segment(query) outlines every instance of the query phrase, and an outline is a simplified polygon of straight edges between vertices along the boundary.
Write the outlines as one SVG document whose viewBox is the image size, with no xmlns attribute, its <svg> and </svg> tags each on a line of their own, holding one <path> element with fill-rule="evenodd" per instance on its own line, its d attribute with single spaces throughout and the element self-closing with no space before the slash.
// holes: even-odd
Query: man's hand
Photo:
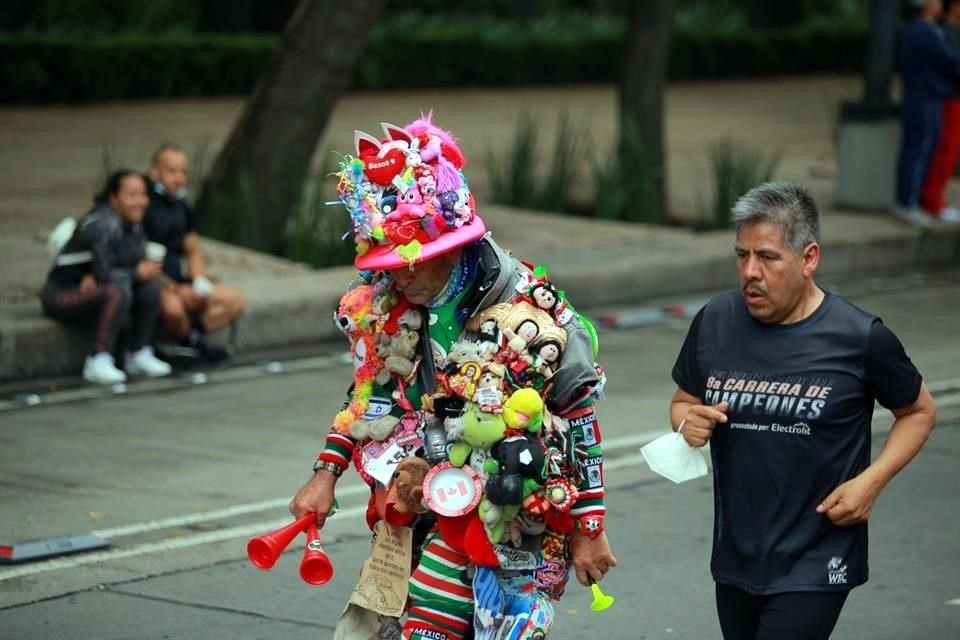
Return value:
<svg viewBox="0 0 960 640">
<path fill-rule="evenodd" d="M 729 405 L 725 401 L 712 406 L 700 405 L 691 405 L 683 421 L 681 433 L 688 444 L 693 447 L 702 447 L 708 442 L 717 423 L 725 423 L 727 419 L 726 413 Z"/>
<path fill-rule="evenodd" d="M 870 515 L 881 486 L 870 478 L 862 474 L 842 484 L 832 492 L 817 506 L 816 511 L 827 516 L 836 526 L 848 526 L 866 522 Z"/>
<path fill-rule="evenodd" d="M 92 273 L 87 273 L 89 274 L 84 275 L 80 283 L 79 287 L 79 291 L 84 292 L 93 290 L 97 287 L 97 283 L 95 278 Z"/>
<path fill-rule="evenodd" d="M 570 549 L 577 580 L 586 587 L 591 585 L 590 579 L 596 582 L 600 582 L 609 569 L 617 565 L 616 559 L 613 555 L 605 532 L 592 539 L 575 530 L 570 539 Z"/>
<path fill-rule="evenodd" d="M 206 299 L 200 296 L 193 288 L 190 284 L 185 284 L 181 283 L 176 285 L 176 292 L 183 305 L 185 310 L 189 313 L 198 313 L 203 311 L 206 305 Z"/>
<path fill-rule="evenodd" d="M 321 470 L 316 473 L 297 493 L 290 502 L 289 509 L 296 519 L 307 513 L 315 512 L 317 516 L 317 524 L 319 528 L 323 527 L 325 521 L 333 507 L 335 495 L 335 486 L 337 478 L 329 471 Z"/>
<path fill-rule="evenodd" d="M 137 279 L 141 281 L 148 281 L 153 279 L 161 273 L 162 265 L 158 262 L 151 260 L 141 260 L 137 266 Z"/>
</svg>

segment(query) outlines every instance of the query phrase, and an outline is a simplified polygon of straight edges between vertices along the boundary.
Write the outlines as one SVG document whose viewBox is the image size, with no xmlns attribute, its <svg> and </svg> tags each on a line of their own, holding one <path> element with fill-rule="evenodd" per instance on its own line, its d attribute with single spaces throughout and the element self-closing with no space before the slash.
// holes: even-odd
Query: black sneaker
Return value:
<svg viewBox="0 0 960 640">
<path fill-rule="evenodd" d="M 197 342 L 195 346 L 201 357 L 209 364 L 218 364 L 230 358 L 232 354 L 232 350 L 228 346 L 210 343 L 202 339 Z"/>
</svg>

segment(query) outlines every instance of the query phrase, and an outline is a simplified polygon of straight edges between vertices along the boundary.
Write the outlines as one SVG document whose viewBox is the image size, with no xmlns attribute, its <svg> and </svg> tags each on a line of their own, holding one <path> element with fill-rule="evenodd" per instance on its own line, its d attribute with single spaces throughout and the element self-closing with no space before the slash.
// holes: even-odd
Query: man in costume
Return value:
<svg viewBox="0 0 960 640">
<path fill-rule="evenodd" d="M 504 251 L 487 232 L 462 171 L 466 161 L 454 137 L 424 117 L 402 128 L 383 123 L 383 139 L 356 132 L 356 156 L 345 156 L 340 166 L 338 193 L 349 214 L 357 241 L 359 280 L 340 302 L 335 321 L 349 338 L 356 366 L 349 401 L 336 416 L 311 478 L 290 502 L 295 517 L 315 511 L 320 527 L 333 507 L 336 480 L 352 461 L 372 489 L 366 520 L 375 533 L 385 528 L 411 527 L 414 550 L 404 622 L 381 617 L 383 635 L 390 624 L 403 627 L 403 638 L 543 638 L 553 622 L 552 602 L 563 593 L 571 566 L 584 586 L 599 580 L 616 564 L 604 531 L 604 497 L 600 429 L 593 409 L 606 377 L 596 362 L 597 334 L 548 279 L 544 268 L 531 269 Z"/>
</svg>

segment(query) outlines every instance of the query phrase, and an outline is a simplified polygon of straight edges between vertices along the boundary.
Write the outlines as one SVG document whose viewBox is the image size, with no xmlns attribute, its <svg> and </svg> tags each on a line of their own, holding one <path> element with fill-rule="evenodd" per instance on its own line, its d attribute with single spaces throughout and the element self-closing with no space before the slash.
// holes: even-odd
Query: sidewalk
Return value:
<svg viewBox="0 0 960 640">
<path fill-rule="evenodd" d="M 483 214 L 495 238 L 520 258 L 548 266 L 551 276 L 581 310 L 633 303 L 660 297 L 682 296 L 736 285 L 731 232 L 694 233 L 679 229 L 654 228 L 567 217 L 488 206 Z M 249 310 L 237 325 L 237 348 L 244 350 L 263 350 L 340 338 L 330 319 L 339 297 L 354 273 L 350 267 L 318 270 L 213 241 L 205 240 L 211 270 L 246 293 Z M 826 285 L 830 279 L 950 264 L 960 255 L 960 228 L 925 233 L 887 218 L 826 210 L 823 217 L 824 253 L 817 280 Z M 36 300 L 0 305 L 0 381 L 77 373 L 90 339 L 83 332 L 67 329 L 41 316 Z M 23 291 L 38 286 L 35 275 L 46 270 L 45 250 L 38 238 L 27 242 L 7 237 L 0 240 L 0 255 L 16 257 L 17 269 L 5 268 L 1 291 Z"/>
<path fill-rule="evenodd" d="M 423 110 L 435 109 L 440 123 L 456 132 L 471 158 L 471 183 L 478 194 L 480 211 L 497 240 L 520 258 L 548 266 L 551 276 L 581 311 L 722 289 L 736 284 L 731 232 L 694 233 L 678 228 L 657 228 L 515 210 L 486 204 L 484 153 L 508 148 L 516 119 L 522 113 L 537 113 L 547 136 L 562 112 L 589 124 L 595 150 L 609 149 L 616 118 L 616 97 L 611 87 L 579 87 L 345 95 L 338 103 L 317 153 L 346 148 L 353 127 L 372 131 L 381 119 L 401 123 Z M 37 294 L 48 268 L 42 236 L 64 215 L 80 213 L 99 174 L 98 158 L 111 147 L 118 163 L 137 166 L 161 140 L 178 140 L 189 150 L 205 147 L 208 164 L 240 109 L 241 101 L 220 99 L 77 106 L 0 109 L 0 136 L 9 143 L 0 148 L 0 382 L 77 373 L 89 344 L 87 336 L 41 317 Z M 952 264 L 960 254 L 960 228 L 921 232 L 885 216 L 845 213 L 831 208 L 834 175 L 832 138 L 837 102 L 859 93 L 859 80 L 851 77 L 817 77 L 757 81 L 683 84 L 669 87 L 666 102 L 668 169 L 671 211 L 688 219 L 709 187 L 707 153 L 712 143 L 729 138 L 749 149 L 783 152 L 777 178 L 803 183 L 811 189 L 823 212 L 824 254 L 817 280 L 826 285 L 834 278 Z M 211 271 L 246 293 L 249 310 L 237 325 L 237 347 L 243 351 L 264 350 L 340 338 L 330 319 L 337 301 L 354 272 L 349 268 L 319 270 L 205 239 Z M 954 180 L 949 196 L 960 201 L 960 182 Z M 146 121 L 154 128 L 144 136 Z"/>
</svg>

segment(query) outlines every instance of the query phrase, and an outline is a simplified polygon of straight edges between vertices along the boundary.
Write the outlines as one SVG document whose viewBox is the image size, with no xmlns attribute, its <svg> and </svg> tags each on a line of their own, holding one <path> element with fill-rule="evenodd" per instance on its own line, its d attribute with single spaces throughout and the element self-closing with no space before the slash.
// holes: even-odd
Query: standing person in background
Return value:
<svg viewBox="0 0 960 640">
<path fill-rule="evenodd" d="M 890 480 L 918 453 L 934 426 L 937 413 L 932 396 L 894 333 L 877 317 L 818 287 L 813 279 L 820 259 L 820 216 L 813 198 L 800 186 L 769 182 L 750 191 L 735 204 L 732 217 L 736 231 L 736 259 L 741 289 L 712 298 L 694 318 L 671 374 L 678 387 L 668 407 L 672 425 L 692 447 L 701 447 L 710 441 L 714 475 L 715 519 L 711 569 L 716 585 L 716 604 L 724 640 L 824 640 L 830 636 L 850 590 L 868 580 L 867 523 L 878 495 Z M 871 430 L 875 401 L 890 411 L 895 421 L 882 451 L 871 463 Z"/>
<path fill-rule="evenodd" d="M 167 250 L 162 272 L 173 282 L 162 291 L 161 315 L 164 328 L 185 346 L 195 349 L 207 362 L 216 363 L 228 358 L 229 353 L 225 347 L 207 342 L 206 334 L 224 327 L 245 311 L 245 301 L 241 291 L 223 284 L 212 282 L 207 276 L 206 262 L 195 227 L 193 212 L 185 200 L 188 171 L 188 159 L 186 153 L 177 145 L 163 144 L 153 155 L 149 175 L 151 180 L 150 201 L 144 221 L 145 233 L 150 240 L 164 245 Z M 185 260 L 187 269 L 182 269 Z"/>
<path fill-rule="evenodd" d="M 160 301 L 160 287 L 157 278 L 161 271 L 161 263 L 145 259 L 145 240 L 141 228 L 141 221 L 148 202 L 145 179 L 131 170 L 121 170 L 110 175 L 103 190 L 95 197 L 94 207 L 80 222 L 73 234 L 56 257 L 41 295 L 43 311 L 49 317 L 69 325 L 96 328 L 93 347 L 83 366 L 83 377 L 90 382 L 108 384 L 124 382 L 127 375 L 115 366 L 112 354 L 120 330 L 131 320 L 125 365 L 127 373 L 155 377 L 169 375 L 171 366 L 155 357 L 149 343 L 157 323 Z"/>
<path fill-rule="evenodd" d="M 960 97 L 949 97 L 943 101 L 941 134 L 922 189 L 920 201 L 924 210 L 941 221 L 949 223 L 960 223 L 960 210 L 947 204 L 945 197 L 945 192 L 948 182 L 954 173 L 960 153 Z M 943 33 L 953 52 L 960 58 L 960 0 L 944 0 L 943 23 Z"/>
<path fill-rule="evenodd" d="M 936 23 L 942 12 L 942 0 L 906 0 L 910 18 L 903 31 L 901 46 L 901 67 L 903 91 L 902 106 L 902 139 L 898 167 L 897 202 L 893 213 L 900 219 L 919 226 L 930 226 L 933 219 L 920 208 L 921 189 L 939 138 L 943 98 L 956 93 L 955 87 L 960 80 L 960 63 Z"/>
</svg>

